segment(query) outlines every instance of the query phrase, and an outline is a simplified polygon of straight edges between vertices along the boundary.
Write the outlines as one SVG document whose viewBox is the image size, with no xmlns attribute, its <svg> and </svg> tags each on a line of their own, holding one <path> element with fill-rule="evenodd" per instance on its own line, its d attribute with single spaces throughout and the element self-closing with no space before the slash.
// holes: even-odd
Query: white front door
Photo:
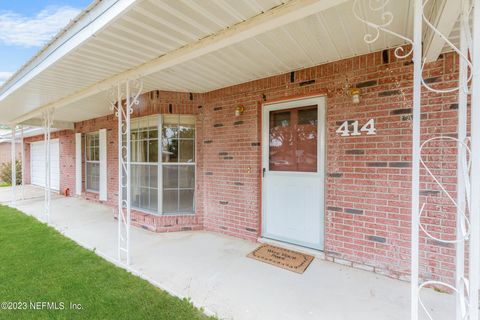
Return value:
<svg viewBox="0 0 480 320">
<path fill-rule="evenodd" d="M 263 193 L 263 210 L 262 233 L 263 237 L 282 241 L 316 249 L 323 250 L 324 242 L 324 169 L 325 147 L 325 97 L 315 97 L 263 105 L 262 137 Z"/>
<path fill-rule="evenodd" d="M 45 158 L 44 141 L 37 142 L 30 143 L 30 164 L 31 180 L 31 184 L 34 185 L 45 187 L 46 183 L 45 174 Z M 51 188 L 55 190 L 59 190 L 60 186 L 60 172 L 59 168 L 60 164 L 59 157 L 60 154 L 59 149 L 59 139 L 52 139 L 50 142 L 50 150 L 51 158 L 50 162 L 51 182 Z"/>
</svg>

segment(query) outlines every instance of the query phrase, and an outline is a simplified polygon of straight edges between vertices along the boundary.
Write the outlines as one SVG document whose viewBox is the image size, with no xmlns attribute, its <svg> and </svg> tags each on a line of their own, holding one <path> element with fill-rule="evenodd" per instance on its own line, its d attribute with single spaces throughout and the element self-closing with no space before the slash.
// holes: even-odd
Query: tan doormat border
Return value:
<svg viewBox="0 0 480 320">
<path fill-rule="evenodd" d="M 309 255 L 294 251 L 270 245 L 264 243 L 252 252 L 247 255 L 247 257 L 255 259 L 278 267 L 291 271 L 302 274 L 307 268 L 313 260 L 314 257 Z"/>
</svg>

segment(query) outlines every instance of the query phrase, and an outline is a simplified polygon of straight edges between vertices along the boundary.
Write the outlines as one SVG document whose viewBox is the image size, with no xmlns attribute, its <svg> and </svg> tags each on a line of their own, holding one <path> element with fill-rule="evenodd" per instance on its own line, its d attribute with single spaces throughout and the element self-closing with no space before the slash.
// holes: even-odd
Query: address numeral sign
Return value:
<svg viewBox="0 0 480 320">
<path fill-rule="evenodd" d="M 374 119 L 369 119 L 359 130 L 359 121 L 357 120 L 351 123 L 351 125 L 353 129 L 354 130 L 350 131 L 349 121 L 344 121 L 336 131 L 336 133 L 340 134 L 340 135 L 345 137 L 348 136 L 357 136 L 362 135 L 363 131 L 364 132 L 368 135 L 375 135 L 376 133 L 375 123 Z"/>
</svg>

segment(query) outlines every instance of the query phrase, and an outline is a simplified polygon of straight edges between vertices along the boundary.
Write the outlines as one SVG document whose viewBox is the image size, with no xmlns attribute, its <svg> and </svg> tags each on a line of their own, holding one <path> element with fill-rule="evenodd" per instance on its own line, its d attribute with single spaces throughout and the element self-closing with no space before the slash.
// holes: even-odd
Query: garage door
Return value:
<svg viewBox="0 0 480 320">
<path fill-rule="evenodd" d="M 31 184 L 39 186 L 45 187 L 45 168 L 44 145 L 44 141 L 30 143 Z M 50 165 L 51 177 L 51 189 L 59 190 L 60 181 L 59 168 L 59 139 L 52 139 L 50 143 L 51 153 L 51 161 Z"/>
</svg>

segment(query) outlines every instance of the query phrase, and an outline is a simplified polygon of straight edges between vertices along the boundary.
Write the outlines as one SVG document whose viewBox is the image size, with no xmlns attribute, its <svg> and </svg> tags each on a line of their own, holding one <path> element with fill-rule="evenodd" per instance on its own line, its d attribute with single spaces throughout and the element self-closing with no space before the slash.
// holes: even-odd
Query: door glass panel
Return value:
<svg viewBox="0 0 480 320">
<path fill-rule="evenodd" d="M 308 172 L 317 172 L 317 136 L 318 132 L 317 128 L 318 116 L 317 106 L 298 110 L 298 120 L 296 130 L 297 143 L 296 146 L 297 171 Z"/>
<path fill-rule="evenodd" d="M 315 107 L 307 108 L 298 110 L 298 125 L 317 125 L 318 119 L 318 110 L 316 106 Z"/>
<path fill-rule="evenodd" d="M 269 149 L 269 171 L 286 171 L 317 172 L 317 141 L 318 115 L 317 106 L 309 106 L 298 108 L 270 112 Z"/>
<path fill-rule="evenodd" d="M 290 125 L 291 119 L 291 112 L 289 111 L 281 111 L 279 112 L 272 112 L 273 122 L 273 127 L 287 127 Z"/>
<path fill-rule="evenodd" d="M 270 171 L 295 171 L 294 149 L 291 122 L 291 111 L 284 111 L 276 112 L 274 111 L 270 113 L 270 130 L 269 155 Z"/>
</svg>

